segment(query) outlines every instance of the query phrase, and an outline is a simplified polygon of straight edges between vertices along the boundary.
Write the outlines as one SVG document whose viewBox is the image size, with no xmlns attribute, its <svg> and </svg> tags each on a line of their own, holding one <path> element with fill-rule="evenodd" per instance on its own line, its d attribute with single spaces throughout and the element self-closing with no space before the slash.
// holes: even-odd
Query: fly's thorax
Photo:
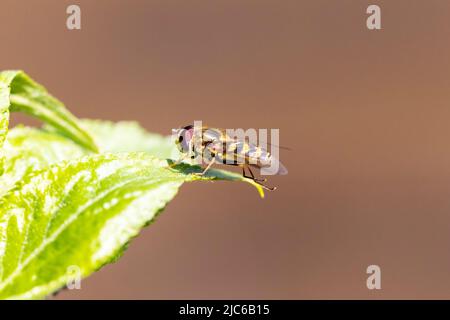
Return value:
<svg viewBox="0 0 450 320">
<path fill-rule="evenodd" d="M 221 146 L 222 135 L 219 129 L 207 128 L 204 127 L 199 130 L 194 131 L 192 142 L 192 153 L 193 157 L 197 159 L 197 162 L 204 162 L 209 163 L 217 154 L 221 152 Z"/>
</svg>

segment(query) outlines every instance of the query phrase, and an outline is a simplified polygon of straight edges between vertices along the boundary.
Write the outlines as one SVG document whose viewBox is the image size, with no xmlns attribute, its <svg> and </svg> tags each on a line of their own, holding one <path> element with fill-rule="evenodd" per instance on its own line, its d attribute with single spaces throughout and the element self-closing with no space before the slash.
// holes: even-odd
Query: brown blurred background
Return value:
<svg viewBox="0 0 450 320">
<path fill-rule="evenodd" d="M 304 299 L 315 298 L 450 298 L 450 1 L 427 1 L 261 1 L 193 1 L 108 0 L 84 1 L 38 0 L 34 1 L 0 0 L 0 69 L 21 68 L 43 84 L 78 116 L 116 120 L 138 120 L 150 131 L 169 134 L 171 129 L 199 119 L 212 126 L 232 128 L 279 128 L 283 145 L 290 146 L 294 151 L 282 151 L 281 159 L 291 171 L 288 176 L 270 178 L 279 189 L 261 200 L 254 189 L 244 184 L 222 182 L 186 184 L 156 222 L 135 239 L 122 258 L 82 282 L 82 289 L 62 292 L 57 299 L 100 298 L 112 299 L 227 298 Z M 82 11 L 82 31 L 66 30 L 66 6 L 79 3 Z M 366 27 L 366 7 L 377 3 L 382 9 L 382 31 L 369 31 Z M 366 267 L 372 264 L 380 265 L 382 272 L 382 289 L 370 291 L 366 288 Z M 14 113 L 13 122 L 36 123 Z"/>
</svg>

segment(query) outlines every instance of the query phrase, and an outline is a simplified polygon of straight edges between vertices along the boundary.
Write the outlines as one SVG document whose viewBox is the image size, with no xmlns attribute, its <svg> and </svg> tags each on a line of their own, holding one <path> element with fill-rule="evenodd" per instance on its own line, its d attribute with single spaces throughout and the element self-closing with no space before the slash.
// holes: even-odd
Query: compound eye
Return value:
<svg viewBox="0 0 450 320">
<path fill-rule="evenodd" d="M 181 134 L 179 137 L 179 142 L 181 143 L 183 141 L 183 137 Z"/>
</svg>

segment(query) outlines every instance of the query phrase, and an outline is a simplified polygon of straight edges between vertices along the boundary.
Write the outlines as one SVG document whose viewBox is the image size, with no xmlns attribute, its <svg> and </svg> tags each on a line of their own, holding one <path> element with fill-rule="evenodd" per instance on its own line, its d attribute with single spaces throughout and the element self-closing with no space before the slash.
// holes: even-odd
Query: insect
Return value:
<svg viewBox="0 0 450 320">
<path fill-rule="evenodd" d="M 252 167 L 261 169 L 271 167 L 276 160 L 278 166 L 277 175 L 283 175 L 287 174 L 287 169 L 274 157 L 266 150 L 257 145 L 247 142 L 245 138 L 241 139 L 230 137 L 224 129 L 220 129 L 203 126 L 197 129 L 193 125 L 189 125 L 174 131 L 175 142 L 179 150 L 183 155 L 177 163 L 181 162 L 187 158 L 196 159 L 200 156 L 203 162 L 209 163 L 200 175 L 204 175 L 211 167 L 215 163 L 227 165 L 240 166 L 244 177 L 251 179 L 267 190 L 274 190 L 275 188 L 268 187 L 263 184 L 268 179 L 260 179 L 256 178 L 251 169 Z M 246 175 L 247 170 L 250 176 Z"/>
</svg>

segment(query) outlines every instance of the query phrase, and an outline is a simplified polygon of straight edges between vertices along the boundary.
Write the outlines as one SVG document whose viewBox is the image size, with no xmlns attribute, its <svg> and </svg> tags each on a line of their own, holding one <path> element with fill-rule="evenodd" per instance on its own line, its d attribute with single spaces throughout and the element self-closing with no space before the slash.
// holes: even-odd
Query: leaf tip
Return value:
<svg viewBox="0 0 450 320">
<path fill-rule="evenodd" d="M 265 195 L 263 188 L 261 185 L 250 179 L 245 178 L 245 181 L 249 183 L 254 186 L 257 190 L 261 198 L 264 199 Z"/>
</svg>

